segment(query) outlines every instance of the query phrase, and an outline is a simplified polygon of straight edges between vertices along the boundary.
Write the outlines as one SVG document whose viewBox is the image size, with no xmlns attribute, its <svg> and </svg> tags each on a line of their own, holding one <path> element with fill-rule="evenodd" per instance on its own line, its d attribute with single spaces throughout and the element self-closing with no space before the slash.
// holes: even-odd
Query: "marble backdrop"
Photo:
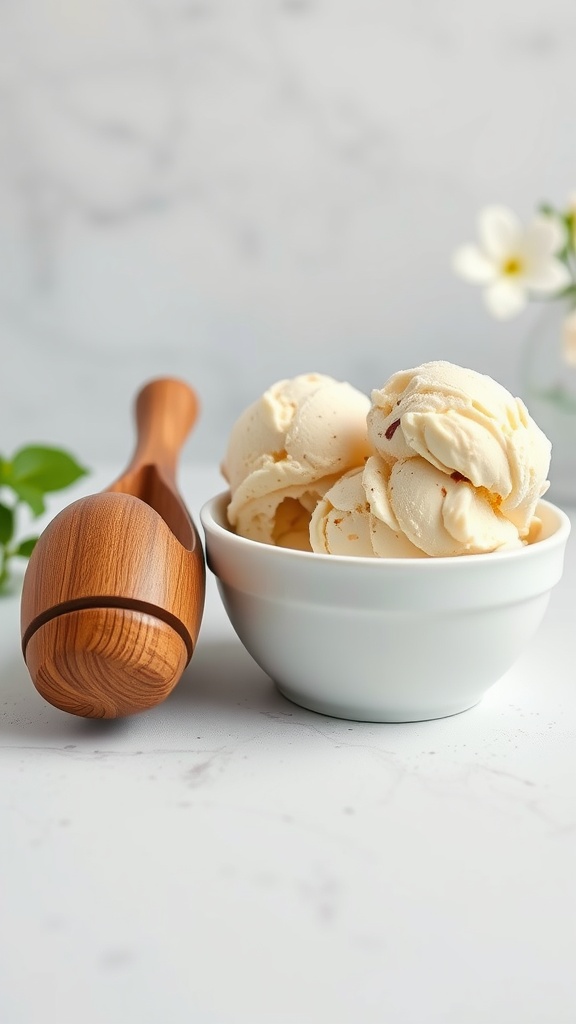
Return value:
<svg viewBox="0 0 576 1024">
<path fill-rule="evenodd" d="M 204 407 L 185 458 L 220 460 L 229 427 L 240 410 L 273 380 L 314 368 L 370 390 L 398 368 L 429 358 L 448 358 L 490 373 L 515 388 L 518 353 L 534 310 L 503 326 L 489 319 L 477 290 L 453 277 L 449 260 L 454 246 L 473 237 L 476 211 L 487 202 L 506 202 L 527 218 L 542 197 L 561 204 L 576 187 L 574 56 L 576 8 L 569 0 L 425 0 L 0 0 L 0 451 L 35 439 L 70 445 L 84 460 L 124 462 L 132 445 L 130 402 L 139 384 L 154 374 L 180 374 L 198 387 Z"/>
</svg>

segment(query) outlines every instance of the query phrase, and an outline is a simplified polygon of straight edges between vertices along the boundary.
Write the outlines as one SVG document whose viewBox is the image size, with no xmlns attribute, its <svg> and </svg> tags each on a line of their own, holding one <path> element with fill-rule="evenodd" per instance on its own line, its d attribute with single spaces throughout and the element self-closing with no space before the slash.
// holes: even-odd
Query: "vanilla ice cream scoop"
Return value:
<svg viewBox="0 0 576 1024">
<path fill-rule="evenodd" d="M 394 374 L 382 388 L 372 392 L 372 407 L 368 417 L 368 433 L 374 449 L 390 468 L 418 456 L 452 482 L 441 481 L 450 495 L 449 506 L 458 493 L 459 517 L 465 516 L 464 507 L 468 503 L 471 531 L 479 508 L 491 509 L 491 528 L 498 526 L 494 539 L 499 537 L 504 519 L 513 525 L 522 541 L 529 536 L 537 502 L 547 489 L 551 447 L 550 442 L 529 415 L 523 403 L 490 377 L 447 362 L 437 361 Z M 392 505 L 402 527 L 397 506 L 407 498 L 407 474 L 413 469 L 415 474 L 410 485 L 412 497 L 418 492 L 421 502 L 425 501 L 424 480 L 430 485 L 432 478 L 418 462 L 411 467 L 398 468 L 390 487 L 397 489 Z M 462 531 L 467 537 L 465 550 L 492 550 L 482 543 L 476 548 L 467 528 Z M 454 491 L 453 483 L 467 485 Z"/>
<path fill-rule="evenodd" d="M 367 465 L 367 472 L 374 483 L 380 506 L 387 506 L 404 537 L 428 555 L 438 557 L 481 553 L 523 546 L 517 528 L 491 504 L 485 492 L 460 479 L 455 480 L 419 456 L 397 461 L 391 469 L 377 456 L 373 456 Z"/>
<path fill-rule="evenodd" d="M 277 382 L 242 413 L 232 429 L 226 454 L 221 469 L 230 486 L 231 498 L 227 511 L 228 520 L 240 535 L 267 543 L 310 550 L 309 525 L 311 514 L 318 501 L 336 480 L 350 469 L 362 466 L 370 452 L 367 436 L 366 419 L 370 406 L 369 398 L 347 383 L 338 381 L 328 376 L 312 373 Z"/>
<path fill-rule="evenodd" d="M 341 555 L 369 557 L 424 557 L 424 551 L 415 546 L 403 533 L 390 510 L 386 521 L 373 514 L 370 497 L 376 502 L 386 502 L 385 488 L 381 488 L 378 481 L 376 487 L 371 487 L 372 481 L 370 474 L 367 482 L 364 468 L 360 468 L 349 472 L 335 482 L 317 504 L 310 521 L 310 541 L 313 552 Z M 389 475 L 384 465 L 385 476 Z M 368 459 L 367 468 L 372 460 Z"/>
</svg>

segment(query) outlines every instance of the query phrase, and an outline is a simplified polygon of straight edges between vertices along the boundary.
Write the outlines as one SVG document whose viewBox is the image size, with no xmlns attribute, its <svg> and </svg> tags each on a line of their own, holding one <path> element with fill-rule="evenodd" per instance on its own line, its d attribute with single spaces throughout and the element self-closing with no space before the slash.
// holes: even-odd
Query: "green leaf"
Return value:
<svg viewBox="0 0 576 1024">
<path fill-rule="evenodd" d="M 28 505 L 35 516 L 39 516 L 44 512 L 46 507 L 43 498 L 43 492 L 36 487 L 30 486 L 24 483 L 19 483 L 12 481 L 10 485 L 21 501 Z"/>
<path fill-rule="evenodd" d="M 0 455 L 0 487 L 9 483 L 11 464 Z"/>
<path fill-rule="evenodd" d="M 26 539 L 20 542 L 18 546 L 13 552 L 14 556 L 29 558 L 38 540 L 37 536 Z"/>
<path fill-rule="evenodd" d="M 87 470 L 78 464 L 70 454 L 60 449 L 41 446 L 28 446 L 19 450 L 12 459 L 11 471 L 9 483 L 16 490 L 16 485 L 34 488 L 38 492 L 45 493 L 60 490 L 67 487 L 86 474 Z M 21 495 L 23 500 L 28 500 Z"/>
<path fill-rule="evenodd" d="M 0 543 L 4 545 L 8 544 L 12 537 L 14 530 L 14 512 L 12 508 L 0 503 Z"/>
</svg>

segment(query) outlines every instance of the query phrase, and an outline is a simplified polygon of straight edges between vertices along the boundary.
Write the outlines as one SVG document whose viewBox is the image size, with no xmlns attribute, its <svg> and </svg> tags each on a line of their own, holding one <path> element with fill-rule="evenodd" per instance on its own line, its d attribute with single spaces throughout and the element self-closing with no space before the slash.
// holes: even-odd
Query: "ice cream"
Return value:
<svg viewBox="0 0 576 1024">
<path fill-rule="evenodd" d="M 309 525 L 311 515 L 318 501 L 336 480 L 350 469 L 362 466 L 370 453 L 366 425 L 370 403 L 369 398 L 348 384 L 324 375 L 312 373 L 277 382 L 242 413 L 232 429 L 221 469 L 230 486 L 231 498 L 227 512 L 230 524 L 243 536 L 267 543 L 310 550 Z"/>
<path fill-rule="evenodd" d="M 429 555 L 474 553 L 518 545 L 533 537 L 536 504 L 548 487 L 547 477 L 551 448 L 549 441 L 531 418 L 523 403 L 490 377 L 446 362 L 431 362 L 393 375 L 381 390 L 372 391 L 372 404 L 368 419 L 368 433 L 374 451 L 390 473 L 380 486 L 384 496 L 380 500 L 390 511 L 404 534 Z"/>
<path fill-rule="evenodd" d="M 352 470 L 336 481 L 317 504 L 310 521 L 310 538 L 312 551 L 336 555 L 354 555 L 368 557 L 424 557 L 424 552 L 409 541 L 392 514 L 384 516 L 381 501 L 386 495 L 385 489 L 379 487 L 377 496 L 371 480 L 371 458 L 364 468 Z M 383 464 L 382 469 L 386 473 L 388 468 Z"/>
<path fill-rule="evenodd" d="M 383 387 L 372 392 L 371 401 L 350 385 L 316 373 L 277 382 L 242 414 L 232 430 L 222 470 L 231 487 L 228 520 L 240 535 L 267 543 L 328 554 L 396 558 L 474 554 L 518 547 L 537 538 L 536 502 L 546 492 L 551 446 L 521 401 L 490 377 L 447 362 L 436 361 L 394 374 Z"/>
<path fill-rule="evenodd" d="M 372 456 L 366 466 L 365 479 L 370 478 L 374 508 L 378 507 L 385 522 L 398 531 L 423 553 L 433 556 L 449 556 L 480 553 L 505 548 L 518 547 L 522 545 L 517 528 L 494 508 L 486 494 L 461 480 L 456 480 L 419 456 L 397 461 L 391 468 L 378 456 Z"/>
</svg>

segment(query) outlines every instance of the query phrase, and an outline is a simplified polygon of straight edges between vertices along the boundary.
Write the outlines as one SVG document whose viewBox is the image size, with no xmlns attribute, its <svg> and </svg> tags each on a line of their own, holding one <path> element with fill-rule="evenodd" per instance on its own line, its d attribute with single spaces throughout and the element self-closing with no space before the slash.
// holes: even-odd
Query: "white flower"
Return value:
<svg viewBox="0 0 576 1024">
<path fill-rule="evenodd" d="M 553 217 L 539 215 L 525 228 L 509 208 L 498 206 L 483 208 L 478 219 L 480 245 L 465 245 L 456 251 L 453 258 L 453 267 L 456 273 L 469 281 L 485 286 L 484 297 L 489 310 L 498 319 L 508 319 L 526 307 L 529 292 L 536 292 L 542 295 L 554 295 L 572 282 L 568 268 L 555 256 L 566 243 L 565 232 L 561 223 Z"/>
<path fill-rule="evenodd" d="M 563 325 L 563 346 L 564 356 L 567 363 L 572 366 L 576 366 L 576 309 L 565 318 Z"/>
</svg>

